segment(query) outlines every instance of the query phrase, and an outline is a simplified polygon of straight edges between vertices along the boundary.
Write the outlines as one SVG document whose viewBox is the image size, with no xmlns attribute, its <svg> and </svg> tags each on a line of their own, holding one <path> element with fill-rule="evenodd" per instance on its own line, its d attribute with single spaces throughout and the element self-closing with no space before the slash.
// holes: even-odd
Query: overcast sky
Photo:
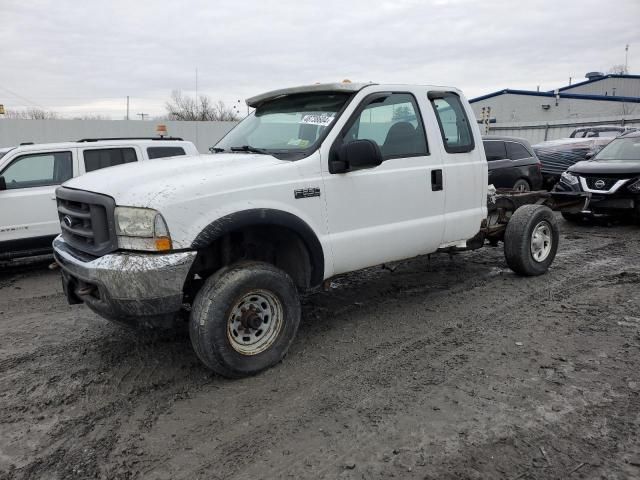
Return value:
<svg viewBox="0 0 640 480">
<path fill-rule="evenodd" d="M 590 1 L 397 0 L 393 1 L 306 0 L 164 1 L 121 0 L 93 1 L 0 0 L 0 102 L 11 108 L 41 106 L 67 116 L 101 113 L 117 120 L 125 115 L 125 96 L 131 96 L 131 117 L 140 112 L 163 115 L 164 103 L 174 88 L 193 94 L 197 70 L 199 92 L 230 103 L 244 98 L 270 89 L 301 84 L 342 80 L 450 85 L 461 88 L 469 98 L 505 88 L 550 90 L 582 79 L 587 71 L 605 71 L 625 61 L 624 45 L 629 44 L 629 71 L 640 75 L 640 0 Z"/>
</svg>

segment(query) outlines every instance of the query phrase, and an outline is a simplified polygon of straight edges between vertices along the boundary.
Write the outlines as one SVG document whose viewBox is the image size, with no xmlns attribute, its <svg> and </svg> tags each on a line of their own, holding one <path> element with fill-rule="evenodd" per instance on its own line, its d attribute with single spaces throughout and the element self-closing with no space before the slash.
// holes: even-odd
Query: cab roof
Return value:
<svg viewBox="0 0 640 480">
<path fill-rule="evenodd" d="M 249 107 L 256 108 L 265 102 L 283 96 L 302 93 L 339 92 L 355 93 L 368 86 L 377 85 L 374 83 L 355 83 L 345 82 L 339 83 L 335 83 L 315 84 L 279 89 L 271 91 L 248 98 L 246 102 Z"/>
</svg>

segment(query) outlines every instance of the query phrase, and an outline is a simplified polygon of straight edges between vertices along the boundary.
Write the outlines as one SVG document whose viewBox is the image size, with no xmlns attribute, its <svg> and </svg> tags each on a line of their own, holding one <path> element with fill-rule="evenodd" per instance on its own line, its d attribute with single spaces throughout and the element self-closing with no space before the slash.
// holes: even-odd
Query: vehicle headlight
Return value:
<svg viewBox="0 0 640 480">
<path fill-rule="evenodd" d="M 627 187 L 628 190 L 634 193 L 640 193 L 640 179 L 631 184 Z"/>
<path fill-rule="evenodd" d="M 561 176 L 561 182 L 562 182 L 568 185 L 577 185 L 579 182 L 579 178 L 571 173 L 569 172 L 563 172 Z"/>
<path fill-rule="evenodd" d="M 166 251 L 171 250 L 172 246 L 171 239 L 167 225 L 164 219 L 160 213 L 152 209 L 133 207 L 121 207 L 119 206 L 115 208 L 115 225 L 119 248 L 130 250 L 157 251 Z"/>
</svg>

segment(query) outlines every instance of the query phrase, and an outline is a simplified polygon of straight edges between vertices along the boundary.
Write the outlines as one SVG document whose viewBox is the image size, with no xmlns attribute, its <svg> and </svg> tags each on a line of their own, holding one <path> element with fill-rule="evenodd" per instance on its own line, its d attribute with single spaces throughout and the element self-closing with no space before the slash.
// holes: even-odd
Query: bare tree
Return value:
<svg viewBox="0 0 640 480">
<path fill-rule="evenodd" d="M 5 118 L 12 119 L 35 119 L 39 120 L 44 119 L 56 119 L 60 116 L 55 112 L 42 109 L 38 108 L 29 108 L 24 110 L 15 110 L 9 109 L 5 111 Z"/>
<path fill-rule="evenodd" d="M 614 65 L 609 69 L 608 73 L 611 74 L 624 75 L 628 74 L 628 72 L 627 68 L 624 64 L 620 64 L 618 65 Z"/>
<path fill-rule="evenodd" d="M 171 95 L 171 99 L 165 103 L 168 119 L 172 120 L 211 121 L 236 121 L 239 119 L 238 114 L 233 108 L 226 106 L 223 101 L 218 101 L 214 103 L 211 98 L 205 95 L 200 95 L 197 99 L 183 94 L 178 90 L 174 90 Z"/>
<path fill-rule="evenodd" d="M 110 120 L 110 117 L 106 116 L 107 115 L 95 114 L 84 114 L 82 115 L 73 117 L 74 120 Z"/>
</svg>

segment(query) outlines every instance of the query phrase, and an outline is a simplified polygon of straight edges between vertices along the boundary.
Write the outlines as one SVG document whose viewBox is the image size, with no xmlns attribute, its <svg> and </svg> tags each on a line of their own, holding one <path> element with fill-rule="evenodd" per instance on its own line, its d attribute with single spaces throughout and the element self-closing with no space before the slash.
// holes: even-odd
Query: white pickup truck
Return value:
<svg viewBox="0 0 640 480">
<path fill-rule="evenodd" d="M 375 265 L 439 251 L 465 250 L 504 239 L 507 264 L 520 275 L 542 275 L 553 261 L 558 245 L 558 230 L 553 212 L 541 203 L 553 203 L 552 194 L 515 194 L 487 199 L 487 165 L 478 128 L 469 105 L 459 90 L 449 87 L 339 83 L 281 89 L 251 98 L 246 103 L 256 109 L 212 149 L 217 154 L 120 166 L 69 181 L 56 190 L 62 233 L 54 242 L 54 255 L 62 270 L 63 284 L 70 303 L 85 303 L 98 314 L 113 321 L 134 326 L 171 324 L 181 310 L 190 310 L 190 339 L 199 358 L 210 368 L 227 377 L 252 375 L 281 361 L 294 338 L 300 321 L 299 292 L 319 285 L 333 276 Z"/>
<path fill-rule="evenodd" d="M 55 189 L 65 181 L 88 172 L 124 163 L 134 162 L 179 155 L 197 155 L 198 151 L 193 143 L 178 138 L 156 137 L 151 138 L 85 139 L 75 142 L 36 144 L 23 144 L 16 147 L 0 149 L 0 260 L 51 252 L 51 241 L 61 232 L 56 207 Z"/>
</svg>

